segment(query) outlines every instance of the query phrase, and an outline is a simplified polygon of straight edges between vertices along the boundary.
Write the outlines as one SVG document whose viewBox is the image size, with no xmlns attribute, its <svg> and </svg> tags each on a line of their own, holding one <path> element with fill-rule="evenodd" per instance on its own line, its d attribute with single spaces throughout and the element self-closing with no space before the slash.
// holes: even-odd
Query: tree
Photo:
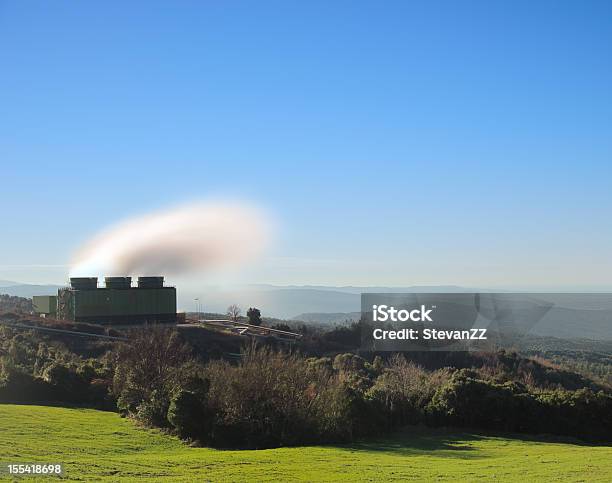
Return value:
<svg viewBox="0 0 612 483">
<path fill-rule="evenodd" d="M 227 315 L 229 316 L 231 320 L 236 321 L 239 317 L 241 314 L 241 310 L 239 306 L 235 304 L 231 304 L 227 309 Z"/>
<path fill-rule="evenodd" d="M 248 309 L 247 314 L 248 319 L 250 324 L 259 326 L 262 323 L 261 314 L 260 310 L 256 308 L 252 307 Z"/>
<path fill-rule="evenodd" d="M 121 412 L 146 416 L 147 422 L 165 421 L 170 398 L 177 388 L 183 385 L 185 377 L 189 375 L 187 365 L 192 359 L 191 350 L 181 339 L 177 331 L 168 328 L 152 326 L 132 333 L 129 340 L 125 343 L 119 344 L 113 352 L 113 362 L 114 370 L 112 391 L 117 399 L 117 406 Z"/>
</svg>

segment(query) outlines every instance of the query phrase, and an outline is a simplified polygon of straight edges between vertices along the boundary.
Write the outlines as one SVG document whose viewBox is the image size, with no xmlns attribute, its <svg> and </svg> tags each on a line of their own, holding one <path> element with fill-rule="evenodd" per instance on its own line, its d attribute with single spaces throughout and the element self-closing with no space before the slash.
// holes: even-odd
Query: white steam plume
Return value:
<svg viewBox="0 0 612 483">
<path fill-rule="evenodd" d="M 270 225 L 266 217 L 259 210 L 245 204 L 200 202 L 131 219 L 112 227 L 96 236 L 78 251 L 71 265 L 70 276 L 127 275 L 176 275 L 243 263 L 259 254 L 265 247 L 269 238 Z"/>
</svg>

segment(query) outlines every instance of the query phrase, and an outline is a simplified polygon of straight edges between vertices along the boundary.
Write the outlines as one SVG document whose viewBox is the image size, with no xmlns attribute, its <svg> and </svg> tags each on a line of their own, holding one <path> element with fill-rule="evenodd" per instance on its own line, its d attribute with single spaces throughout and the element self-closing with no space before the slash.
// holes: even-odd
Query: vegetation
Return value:
<svg viewBox="0 0 612 483">
<path fill-rule="evenodd" d="M 70 404 L 84 404 L 91 407 L 106 408 L 114 408 L 115 404 L 108 392 L 108 380 L 111 374 L 111 369 L 106 358 L 83 358 L 67 349 L 63 344 L 51 341 L 45 341 L 33 332 L 16 332 L 8 328 L 0 327 L 0 401 L 9 402 L 62 402 Z"/>
<path fill-rule="evenodd" d="M 597 382 L 608 386 L 612 386 L 612 350 L 608 352 L 589 350 L 570 350 L 549 350 L 545 352 L 540 352 L 531 350 L 524 353 L 544 363 L 553 364 L 557 367 L 563 367 L 578 374 L 591 378 Z"/>
<path fill-rule="evenodd" d="M 4 294 L 0 294 L 0 313 L 30 313 L 33 309 L 32 299 L 15 296 Z"/>
<path fill-rule="evenodd" d="M 488 435 L 411 428 L 387 438 L 355 442 L 347 445 L 282 448 L 259 451 L 232 451 L 193 447 L 184 444 L 178 439 L 155 430 L 141 428 L 114 413 L 87 409 L 72 409 L 52 407 L 0 405 L 0 419 L 3 423 L 0 433 L 0 460 L 22 462 L 45 461 L 62 462 L 66 479 L 86 481 L 248 481 L 423 481 L 446 480 L 474 481 L 481 480 L 510 481 L 574 481 L 607 482 L 612 480 L 612 448 L 588 446 L 566 440 Z"/>
<path fill-rule="evenodd" d="M 261 313 L 259 309 L 252 307 L 247 310 L 247 315 L 249 323 L 249 324 L 256 325 L 261 325 L 262 321 Z"/>
<path fill-rule="evenodd" d="M 469 369 L 445 368 L 429 371 L 398 354 L 386 361 L 377 356 L 372 362 L 351 353 L 339 354 L 332 358 L 307 357 L 254 345 L 247 348 L 237 363 L 220 360 L 199 364 L 191 357 L 189 347 L 180 341 L 176 332 L 166 329 L 140 331 L 129 344 L 122 345 L 115 353 L 113 361 L 114 375 L 112 388 L 119 410 L 150 426 L 173 429 L 179 434 L 213 446 L 258 448 L 304 444 L 350 441 L 357 437 L 379 434 L 402 425 L 420 423 L 432 426 L 454 426 L 534 433 L 552 433 L 598 440 L 609 440 L 612 433 L 612 396 L 603 390 L 595 391 L 587 387 L 568 391 L 561 385 L 551 386 L 546 370 L 537 364 L 526 363 L 514 354 L 498 353 L 496 357 L 488 356 L 490 363 Z"/>
<path fill-rule="evenodd" d="M 241 314 L 241 309 L 238 305 L 234 304 L 231 304 L 227 309 L 226 315 L 233 321 L 237 321 Z"/>
<path fill-rule="evenodd" d="M 449 426 L 539 434 L 546 433 L 573 436 L 595 441 L 609 441 L 612 436 L 612 392 L 608 386 L 543 361 L 525 358 L 514 352 L 480 353 L 416 353 L 391 356 L 370 354 L 365 358 L 351 352 L 331 353 L 323 356 L 301 353 L 272 345 L 247 346 L 239 358 L 207 357 L 173 328 L 149 327 L 132 331 L 128 343 L 105 342 L 95 348 L 104 352 L 94 357 L 76 352 L 49 336 L 0 327 L 0 402 L 61 403 L 113 409 L 150 427 L 158 427 L 191 441 L 222 448 L 266 448 L 292 445 L 349 442 L 367 436 L 378 436 L 405 425 L 420 424 L 432 427 Z M 352 326 L 320 336 L 342 345 L 357 333 Z"/>
</svg>

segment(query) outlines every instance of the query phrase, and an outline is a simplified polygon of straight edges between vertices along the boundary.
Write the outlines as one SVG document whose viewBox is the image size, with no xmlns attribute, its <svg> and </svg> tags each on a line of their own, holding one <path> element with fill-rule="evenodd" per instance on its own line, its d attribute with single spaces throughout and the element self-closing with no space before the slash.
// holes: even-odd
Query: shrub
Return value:
<svg viewBox="0 0 612 483">
<path fill-rule="evenodd" d="M 522 400 L 513 396 L 523 388 L 513 384 L 501 385 L 488 382 L 474 378 L 471 371 L 460 370 L 456 372 L 446 384 L 436 391 L 428 408 L 436 421 L 448 424 L 515 431 L 519 429 L 517 424 L 521 419 L 525 403 L 529 404 L 529 399 Z"/>
<path fill-rule="evenodd" d="M 112 384 L 112 393 L 117 399 L 117 407 L 124 413 L 131 413 L 146 424 L 167 425 L 166 418 L 171 396 L 191 374 L 189 367 L 191 360 L 190 350 L 180 339 L 175 330 L 157 327 L 136 332 L 130 341 L 119 346 L 114 355 L 114 372 Z"/>
<path fill-rule="evenodd" d="M 215 444 L 223 446 L 266 447 L 323 441 L 341 441 L 362 433 L 371 421 L 368 403 L 364 401 L 361 393 L 348 385 L 345 377 L 330 370 L 328 361 L 304 358 L 294 354 L 288 354 L 253 346 L 244 352 L 239 365 L 232 365 L 223 361 L 212 362 L 205 369 L 206 376 L 210 381 L 208 406 L 215 416 L 210 440 Z"/>
<path fill-rule="evenodd" d="M 168 409 L 167 418 L 169 422 L 177 431 L 181 437 L 188 437 L 204 439 L 209 436 L 212 421 L 205 408 L 205 404 L 202 400 L 195 392 L 183 390 L 179 390 L 172 398 Z"/>
<path fill-rule="evenodd" d="M 61 395 L 56 388 L 41 378 L 35 377 L 22 370 L 5 366 L 3 370 L 4 374 L 3 379 L 0 383 L 0 401 L 9 403 L 14 402 L 26 402 L 24 403 L 36 402 L 40 403 L 61 401 Z"/>
<path fill-rule="evenodd" d="M 600 439 L 609 441 L 612 437 L 612 397 L 602 392 L 594 392 L 589 389 L 583 389 L 573 392 L 560 390 L 537 394 L 535 398 L 541 408 L 541 413 L 546 416 L 539 419 L 538 430 L 550 432 L 561 432 L 565 434 L 595 439 Z"/>
<path fill-rule="evenodd" d="M 76 369 L 60 362 L 55 362 L 45 369 L 43 375 L 43 379 L 51 385 L 56 387 L 63 396 L 63 400 L 76 403 L 85 402 L 89 401 L 89 383 L 75 371 Z"/>
<path fill-rule="evenodd" d="M 415 424 L 424 420 L 425 408 L 432 398 L 437 389 L 449 379 L 450 373 L 448 369 L 439 370 L 432 373 L 413 363 L 406 360 L 403 356 L 396 354 L 390 360 L 388 366 L 376 380 L 374 384 L 369 390 L 367 394 L 369 398 L 377 402 L 387 417 L 387 426 L 395 427 L 399 424 Z"/>
<path fill-rule="evenodd" d="M 148 399 L 141 401 L 137 407 L 134 415 L 139 421 L 148 426 L 154 427 L 167 427 L 168 425 L 167 415 L 169 407 L 169 403 L 168 398 L 154 390 Z"/>
</svg>

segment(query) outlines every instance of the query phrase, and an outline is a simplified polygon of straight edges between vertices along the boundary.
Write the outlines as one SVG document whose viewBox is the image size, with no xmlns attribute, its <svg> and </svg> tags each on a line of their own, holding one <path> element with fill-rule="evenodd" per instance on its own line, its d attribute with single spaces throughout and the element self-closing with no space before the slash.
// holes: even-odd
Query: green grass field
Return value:
<svg viewBox="0 0 612 483">
<path fill-rule="evenodd" d="M 148 480 L 171 481 L 321 481 L 456 480 L 469 481 L 494 479 L 498 481 L 612 481 L 612 447 L 590 446 L 548 440 L 485 436 L 459 432 L 416 430 L 388 438 L 347 445 L 286 448 L 254 451 L 231 451 L 189 447 L 175 438 L 156 431 L 143 429 L 113 413 L 92 410 L 34 406 L 0 405 L 0 462 L 64 463 L 66 479 L 85 481 L 106 480 L 113 481 Z"/>
</svg>

